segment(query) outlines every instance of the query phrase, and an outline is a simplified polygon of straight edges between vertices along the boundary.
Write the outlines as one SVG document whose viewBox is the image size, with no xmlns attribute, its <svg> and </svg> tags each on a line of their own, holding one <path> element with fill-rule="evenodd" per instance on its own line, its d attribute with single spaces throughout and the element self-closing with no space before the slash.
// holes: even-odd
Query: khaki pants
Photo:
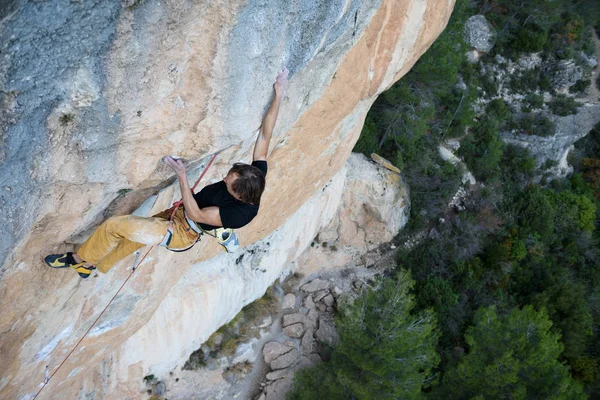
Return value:
<svg viewBox="0 0 600 400">
<path fill-rule="evenodd" d="M 158 245 L 163 239 L 169 226 L 169 220 L 161 217 L 155 217 L 147 218 L 127 215 L 125 216 L 112 217 L 105 221 L 81 247 L 77 253 L 82 259 L 96 267 L 100 272 L 105 273 L 119 261 L 142 247 L 149 245 Z M 169 247 L 175 249 L 188 247 L 198 239 L 198 234 L 191 230 L 184 217 L 183 208 L 179 208 L 174 218 L 173 235 Z M 159 215 L 164 216 L 163 212 Z"/>
</svg>

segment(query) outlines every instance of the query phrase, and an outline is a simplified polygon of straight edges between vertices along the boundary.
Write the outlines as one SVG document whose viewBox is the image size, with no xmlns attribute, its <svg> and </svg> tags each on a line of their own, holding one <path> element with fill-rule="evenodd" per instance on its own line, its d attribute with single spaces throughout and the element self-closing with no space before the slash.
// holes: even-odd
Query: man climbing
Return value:
<svg viewBox="0 0 600 400">
<path fill-rule="evenodd" d="M 264 190 L 267 170 L 267 156 L 269 145 L 277 118 L 280 104 L 287 83 L 288 71 L 285 67 L 279 74 L 274 85 L 275 96 L 263 119 L 254 148 L 252 164 L 235 163 L 222 181 L 205 187 L 195 195 L 191 190 L 187 178 L 185 165 L 180 161 L 168 156 L 163 158 L 178 176 L 184 207 L 176 210 L 171 223 L 168 216 L 163 213 L 151 218 L 144 218 L 131 215 L 112 217 L 105 221 L 79 249 L 76 253 L 53 254 L 44 258 L 45 263 L 53 268 L 71 268 L 77 271 L 82 278 L 87 278 L 95 268 L 104 274 L 120 260 L 144 246 L 161 244 L 175 251 L 191 247 L 204 232 L 220 228 L 239 228 L 245 226 L 257 215 L 261 196 Z"/>
</svg>

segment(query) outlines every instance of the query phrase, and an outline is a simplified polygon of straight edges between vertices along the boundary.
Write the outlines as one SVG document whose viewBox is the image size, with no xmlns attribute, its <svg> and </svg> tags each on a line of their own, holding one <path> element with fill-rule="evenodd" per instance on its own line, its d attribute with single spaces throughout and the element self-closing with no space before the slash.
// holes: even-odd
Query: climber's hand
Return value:
<svg viewBox="0 0 600 400">
<path fill-rule="evenodd" d="M 289 71 L 288 71 L 287 67 L 284 67 L 282 71 L 278 74 L 276 81 L 274 85 L 274 89 L 276 93 L 277 96 L 282 96 L 285 89 L 287 85 Z"/>
<path fill-rule="evenodd" d="M 186 168 L 182 161 L 178 159 L 177 160 L 175 159 L 170 156 L 165 156 L 163 159 L 172 169 L 178 176 L 185 176 L 186 172 Z"/>
</svg>

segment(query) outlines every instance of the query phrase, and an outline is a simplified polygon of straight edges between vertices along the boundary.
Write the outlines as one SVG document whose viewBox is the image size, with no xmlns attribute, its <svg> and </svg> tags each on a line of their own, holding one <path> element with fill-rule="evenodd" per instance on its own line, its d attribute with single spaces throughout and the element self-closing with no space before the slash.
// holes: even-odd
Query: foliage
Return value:
<svg viewBox="0 0 600 400">
<path fill-rule="evenodd" d="M 478 179 L 489 179 L 497 175 L 499 171 L 499 163 L 502 157 L 504 146 L 503 142 L 499 139 L 498 132 L 500 123 L 499 119 L 492 115 L 485 115 L 481 119 L 472 129 L 472 135 L 466 137 L 461 143 L 460 151 L 470 169 Z"/>
<path fill-rule="evenodd" d="M 445 375 L 443 389 L 454 398 L 528 398 L 585 399 L 582 386 L 573 380 L 567 367 L 558 361 L 562 348 L 559 335 L 551 331 L 552 323 L 544 311 L 536 311 L 530 306 L 526 306 L 522 309 L 514 309 L 507 315 L 499 315 L 495 307 L 483 308 L 476 313 L 473 326 L 468 329 L 465 336 L 469 351 L 456 366 Z"/>
<path fill-rule="evenodd" d="M 372 153 L 377 153 L 379 148 L 377 138 L 377 126 L 370 115 L 368 115 L 363 126 L 359 139 L 354 148 L 354 152 L 359 152 L 369 156 Z"/>
<path fill-rule="evenodd" d="M 534 109 L 540 109 L 543 107 L 544 103 L 544 98 L 542 95 L 534 93 L 528 93 L 525 97 L 523 101 L 525 105 L 525 106 L 523 110 L 525 112 L 530 112 Z"/>
<path fill-rule="evenodd" d="M 465 369 L 473 359 L 473 375 L 458 376 L 469 380 L 467 387 L 483 388 L 494 375 L 480 364 L 468 342 L 473 337 L 475 313 L 495 307 L 498 324 L 510 332 L 503 346 L 523 349 L 523 338 L 509 328 L 520 320 L 509 311 L 521 307 L 553 350 L 545 352 L 532 345 L 532 352 L 519 355 L 502 353 L 516 370 L 533 373 L 536 357 L 553 353 L 540 364 L 542 372 L 554 371 L 558 380 L 573 389 L 575 398 L 581 395 L 580 386 L 574 385 L 564 362 L 571 367 L 574 378 L 585 384 L 590 396 L 600 396 L 600 376 L 595 369 L 600 360 L 600 231 L 594 227 L 600 222 L 597 211 L 600 194 L 600 128 L 592 132 L 584 143 L 577 145 L 576 174 L 570 179 L 556 179 L 549 185 L 535 184 L 536 162 L 525 148 L 502 143 L 499 131 L 517 129 L 523 133 L 542 136 L 553 134 L 556 126 L 545 115 L 544 92 L 551 92 L 549 76 L 539 68 L 515 74 L 509 82 L 510 89 L 525 96 L 518 116 L 502 99 L 497 99 L 499 82 L 492 73 L 480 74 L 477 66 L 465 62 L 462 32 L 465 19 L 480 11 L 499 31 L 497 45 L 487 57 L 497 54 L 516 60 L 522 52 L 541 49 L 543 60 L 570 57 L 589 49 L 589 18 L 578 11 L 580 4 L 562 0 L 524 2 L 515 0 L 476 0 L 477 10 L 470 10 L 468 1 L 459 0 L 447 29 L 412 70 L 377 100 L 367 119 L 366 135 L 372 136 L 370 148 L 362 138 L 356 149 L 367 153 L 376 143 L 378 152 L 401 168 L 411 190 L 411 213 L 408 226 L 399 240 L 418 238 L 410 248 L 400 247 L 397 257 L 398 269 L 410 269 L 415 280 L 415 314 L 434 309 L 441 335 L 437 347 L 442 360 L 435 371 L 445 381 L 461 364 Z M 300 386 L 307 388 L 319 380 L 324 382 L 314 390 L 318 395 L 300 398 L 359 398 L 347 388 L 365 384 L 364 374 L 346 374 L 342 385 L 331 362 L 303 380 Z M 459 154 L 482 185 L 468 187 L 469 197 L 453 210 L 446 206 L 461 184 L 462 166 L 442 161 L 437 149 L 447 138 L 460 138 Z M 577 112 L 577 103 L 563 95 L 558 95 L 546 106 L 556 115 L 566 115 Z M 460 398 L 470 396 L 460 389 L 448 392 L 448 384 L 429 388 L 432 398 Z M 536 382 L 517 382 L 513 396 L 528 392 Z M 512 376 L 509 369 L 500 371 L 494 390 L 502 391 L 501 379 L 510 380 Z M 485 96 L 489 102 L 484 112 L 475 113 L 477 98 Z M 350 358 L 337 357 L 338 362 L 355 365 Z M 465 83 L 467 90 L 457 89 L 457 80 Z M 546 326 L 551 323 L 553 329 L 541 329 L 536 323 Z M 359 317 L 353 323 L 366 325 Z M 481 399 L 494 396 L 483 393 Z M 542 169 L 554 166 L 547 162 Z M 467 356 L 461 353 L 470 346 Z"/>
<path fill-rule="evenodd" d="M 512 120 L 509 126 L 511 130 L 516 130 L 521 134 L 541 136 L 550 136 L 554 134 L 556 130 L 556 125 L 547 116 L 542 113 L 529 113 L 521 115 L 517 120 Z"/>
<path fill-rule="evenodd" d="M 573 114 L 576 114 L 579 106 L 577 102 L 571 97 L 561 94 L 557 94 L 548 104 L 549 107 L 554 114 L 561 116 L 565 116 Z"/>
<path fill-rule="evenodd" d="M 410 293 L 414 285 L 408 271 L 399 271 L 396 279 L 381 280 L 377 289 L 367 291 L 352 302 L 342 307 L 342 312 L 336 320 L 336 326 L 340 336 L 340 343 L 333 351 L 331 361 L 315 369 L 306 369 L 297 374 L 294 380 L 294 388 L 288 399 L 354 398 L 358 399 L 415 398 L 419 396 L 423 385 L 428 386 L 432 380 L 431 371 L 438 363 L 440 359 L 435 350 L 439 334 L 435 327 L 435 318 L 432 311 L 425 311 L 411 315 L 414 305 L 414 296 Z"/>
</svg>

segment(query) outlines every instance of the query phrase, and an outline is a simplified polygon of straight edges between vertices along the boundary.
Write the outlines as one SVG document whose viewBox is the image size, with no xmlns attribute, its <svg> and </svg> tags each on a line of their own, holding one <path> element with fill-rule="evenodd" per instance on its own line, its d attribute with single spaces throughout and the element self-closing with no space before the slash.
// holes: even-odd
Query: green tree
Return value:
<svg viewBox="0 0 600 400">
<path fill-rule="evenodd" d="M 522 309 L 515 309 L 507 315 L 499 315 L 494 307 L 480 309 L 475 316 L 475 326 L 470 327 L 465 335 L 469 350 L 456 367 L 449 371 L 444 378 L 444 390 L 454 398 L 501 399 L 519 399 L 532 398 L 555 399 L 582 399 L 586 398 L 581 385 L 572 379 L 567 366 L 557 361 L 562 349 L 559 335 L 551 331 L 552 324 L 545 311 L 536 312 L 532 306 L 526 306 Z"/>
<path fill-rule="evenodd" d="M 342 313 L 336 320 L 336 326 L 340 336 L 340 343 L 333 351 L 331 361 L 316 368 L 306 369 L 297 374 L 294 380 L 293 389 L 288 398 L 293 400 L 354 398 L 355 399 L 408 399 L 420 397 L 422 386 L 430 384 L 432 380 L 431 370 L 439 363 L 440 359 L 434 348 L 439 338 L 433 311 L 429 310 L 411 316 L 415 303 L 414 296 L 410 293 L 414 284 L 409 272 L 401 270 L 396 279 L 387 279 L 379 281 L 379 288 L 365 293 L 349 304 L 341 307 Z"/>
</svg>

